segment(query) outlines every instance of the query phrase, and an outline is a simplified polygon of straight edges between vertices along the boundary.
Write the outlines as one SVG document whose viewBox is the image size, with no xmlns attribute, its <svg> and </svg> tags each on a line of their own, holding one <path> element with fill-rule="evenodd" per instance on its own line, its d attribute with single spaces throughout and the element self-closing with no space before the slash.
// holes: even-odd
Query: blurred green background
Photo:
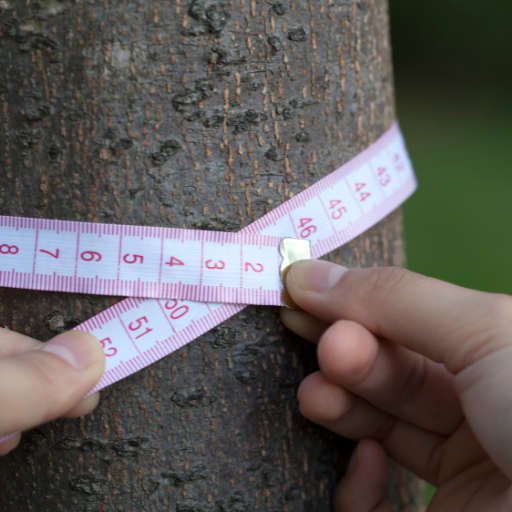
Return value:
<svg viewBox="0 0 512 512">
<path fill-rule="evenodd" d="M 408 266 L 413 270 L 465 286 L 495 292 L 512 293 L 512 272 L 507 268 L 512 251 L 512 2 L 508 0 L 430 0 L 426 2 L 413 2 L 409 0 L 390 0 L 398 114 L 419 181 L 418 193 L 405 204 L 404 211 Z"/>
<path fill-rule="evenodd" d="M 508 0 L 430 0 L 426 3 L 407 0 L 390 0 L 398 114 L 419 181 L 419 190 L 404 206 L 405 236 L 409 269 L 464 286 L 488 291 L 512 294 L 512 273 L 508 266 L 512 253 L 512 2 Z"/>
</svg>

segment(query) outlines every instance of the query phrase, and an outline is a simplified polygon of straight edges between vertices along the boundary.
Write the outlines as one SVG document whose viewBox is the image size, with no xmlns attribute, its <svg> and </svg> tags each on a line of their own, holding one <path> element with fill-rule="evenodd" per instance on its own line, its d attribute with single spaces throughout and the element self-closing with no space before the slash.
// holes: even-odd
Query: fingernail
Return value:
<svg viewBox="0 0 512 512">
<path fill-rule="evenodd" d="M 330 289 L 337 283 L 340 278 L 348 269 L 339 265 L 324 261 L 314 260 L 309 261 L 301 261 L 292 265 L 287 277 L 287 282 L 286 286 L 294 285 L 304 290 L 312 291 L 320 293 L 324 292 Z"/>
<path fill-rule="evenodd" d="M 357 467 L 359 458 L 359 450 L 360 444 L 358 444 L 352 455 L 346 470 L 345 475 L 346 476 L 347 476 L 353 473 Z"/>
<path fill-rule="evenodd" d="M 94 338 L 89 334 L 78 331 L 71 331 L 55 337 L 44 344 L 40 350 L 49 352 L 61 358 L 77 369 L 84 369 L 88 367 L 96 361 L 98 352 L 92 342 Z"/>
</svg>

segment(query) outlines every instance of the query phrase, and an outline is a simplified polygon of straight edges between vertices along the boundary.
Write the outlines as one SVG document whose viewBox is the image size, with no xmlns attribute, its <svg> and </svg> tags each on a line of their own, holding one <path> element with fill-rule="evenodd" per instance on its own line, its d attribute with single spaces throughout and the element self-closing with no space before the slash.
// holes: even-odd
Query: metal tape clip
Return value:
<svg viewBox="0 0 512 512">
<path fill-rule="evenodd" d="M 283 304 L 289 309 L 297 310 L 301 308 L 293 301 L 289 293 L 286 289 L 286 277 L 290 267 L 293 263 L 304 260 L 311 260 L 311 242 L 307 240 L 289 238 L 285 238 L 281 240 L 279 247 L 281 256 L 283 258 L 280 269 L 282 282 L 285 287 L 283 291 L 282 298 Z"/>
</svg>

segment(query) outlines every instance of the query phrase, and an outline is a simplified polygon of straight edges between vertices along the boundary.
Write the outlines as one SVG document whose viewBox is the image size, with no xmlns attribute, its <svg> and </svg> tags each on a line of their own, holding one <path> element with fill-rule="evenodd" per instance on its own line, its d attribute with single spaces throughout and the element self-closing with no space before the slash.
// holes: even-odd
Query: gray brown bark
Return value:
<svg viewBox="0 0 512 512">
<path fill-rule="evenodd" d="M 0 0 L 0 212 L 5 215 L 236 231 L 310 185 L 366 148 L 391 125 L 394 111 L 386 0 L 205 1 L 87 0 Z M 60 420 L 25 434 L 20 449 L 0 461 L 0 510 L 5 511 L 210 511 L 239 512 L 257 510 L 300 512 L 329 510 L 333 487 L 345 467 L 352 445 L 299 417 L 295 396 L 298 383 L 315 368 L 314 348 L 284 330 L 275 308 L 251 307 L 165 359 L 104 391 L 99 409 L 81 420 Z M 0 293 L 0 325 L 44 340 L 83 321 L 120 299 L 2 289 Z M 397 213 L 329 257 L 348 266 L 402 265 L 401 216 Z M 398 510 L 419 511 L 419 484 L 400 468 L 394 467 L 389 489 Z"/>
</svg>

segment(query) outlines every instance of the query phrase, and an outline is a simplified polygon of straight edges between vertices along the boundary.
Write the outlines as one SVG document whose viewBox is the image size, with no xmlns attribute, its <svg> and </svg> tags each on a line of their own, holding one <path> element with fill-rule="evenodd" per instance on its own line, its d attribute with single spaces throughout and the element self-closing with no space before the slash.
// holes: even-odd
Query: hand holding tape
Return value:
<svg viewBox="0 0 512 512">
<path fill-rule="evenodd" d="M 396 122 L 378 141 L 351 161 L 236 234 L 157 228 L 131 227 L 5 217 L 0 219 L 0 285 L 22 288 L 107 294 L 124 294 L 130 297 L 78 326 L 77 329 L 88 331 L 99 339 L 107 357 L 107 367 L 102 378 L 92 391 L 101 389 L 139 370 L 179 348 L 243 309 L 243 304 L 282 305 L 279 244 L 282 238 L 292 237 L 311 241 L 311 257 L 318 258 L 351 240 L 384 218 L 415 191 L 416 181 L 399 128 Z"/>
</svg>

